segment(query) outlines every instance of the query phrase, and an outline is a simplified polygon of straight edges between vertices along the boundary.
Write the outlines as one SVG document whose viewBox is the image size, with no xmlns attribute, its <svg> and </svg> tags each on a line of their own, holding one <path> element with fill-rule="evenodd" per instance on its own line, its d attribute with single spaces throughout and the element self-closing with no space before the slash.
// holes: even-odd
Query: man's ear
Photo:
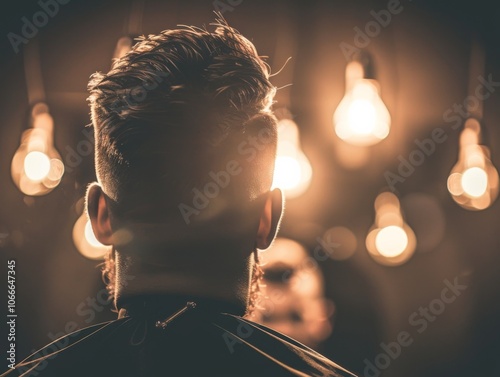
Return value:
<svg viewBox="0 0 500 377">
<path fill-rule="evenodd" d="M 86 200 L 87 212 L 90 219 L 93 231 L 96 238 L 99 242 L 105 245 L 112 245 L 112 237 L 113 233 L 111 225 L 109 211 L 104 193 L 98 183 L 94 182 L 88 187 L 86 195 Z"/>
<path fill-rule="evenodd" d="M 277 233 L 281 219 L 283 210 L 283 197 L 280 189 L 276 188 L 271 192 L 266 200 L 263 211 L 261 215 L 256 241 L 256 247 L 260 249 L 267 249 L 273 241 Z"/>
</svg>

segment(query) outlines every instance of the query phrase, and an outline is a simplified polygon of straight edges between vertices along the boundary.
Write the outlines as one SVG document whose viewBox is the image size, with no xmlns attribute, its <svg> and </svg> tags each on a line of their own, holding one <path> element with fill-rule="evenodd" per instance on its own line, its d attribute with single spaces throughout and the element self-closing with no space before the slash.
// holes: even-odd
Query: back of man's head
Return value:
<svg viewBox="0 0 500 377">
<path fill-rule="evenodd" d="M 128 230 L 126 240 L 185 246 L 213 238 L 220 239 L 222 234 L 232 234 L 235 238 L 251 234 L 258 225 L 258 217 L 263 205 L 262 197 L 269 192 L 271 186 L 276 148 L 276 121 L 270 110 L 275 90 L 269 79 L 268 68 L 258 55 L 253 44 L 221 20 L 214 32 L 190 27 L 167 31 L 141 39 L 126 56 L 115 61 L 108 74 L 95 73 L 89 84 L 91 112 L 96 138 L 95 160 L 97 177 L 107 200 L 114 222 Z"/>
</svg>

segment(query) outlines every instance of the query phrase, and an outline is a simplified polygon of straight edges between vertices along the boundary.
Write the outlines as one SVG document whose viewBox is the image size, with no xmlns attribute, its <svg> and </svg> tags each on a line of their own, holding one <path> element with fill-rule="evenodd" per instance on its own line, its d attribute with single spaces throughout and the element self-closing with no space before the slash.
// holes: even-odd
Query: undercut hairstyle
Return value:
<svg viewBox="0 0 500 377">
<path fill-rule="evenodd" d="M 91 114 L 95 132 L 95 160 L 97 177 L 106 195 L 121 209 L 126 210 L 148 204 L 143 200 L 162 199 L 162 210 L 177 208 L 179 203 L 190 203 L 191 189 L 204 185 L 210 177 L 209 172 L 224 168 L 226 163 L 242 153 L 242 148 L 233 148 L 249 137 L 257 135 L 259 131 L 266 130 L 265 137 L 272 139 L 271 147 L 276 145 L 276 121 L 270 110 L 276 89 L 269 80 L 269 69 L 257 53 L 253 44 L 221 19 L 214 32 L 192 27 L 166 31 L 140 39 L 130 52 L 114 62 L 112 69 L 107 74 L 95 73 L 89 83 Z M 272 156 L 266 155 L 271 168 L 264 172 L 257 159 L 242 172 L 244 184 L 238 187 L 240 200 L 260 188 L 254 186 L 272 173 Z M 159 208 L 160 202 L 155 202 L 155 208 Z M 150 210 L 146 216 L 153 216 Z"/>
<path fill-rule="evenodd" d="M 171 222 L 190 227 L 200 233 L 206 223 L 217 224 L 217 218 L 223 219 L 220 224 L 241 226 L 244 233 L 255 227 L 256 218 L 252 218 L 250 209 L 260 196 L 269 191 L 272 181 L 277 139 L 276 120 L 271 109 L 276 88 L 271 84 L 269 67 L 258 54 L 253 44 L 219 17 L 213 32 L 196 27 L 183 27 L 140 38 L 131 51 L 115 61 L 109 73 L 93 73 L 89 83 L 91 115 L 95 133 L 95 163 L 97 177 L 116 221 L 131 221 L 137 224 Z M 114 267 L 112 257 L 108 257 L 104 270 L 112 284 Z M 238 224 L 226 220 L 239 213 L 246 213 L 249 218 L 246 222 L 241 217 Z M 200 204 L 199 191 L 209 202 Z M 213 185 L 206 189 L 213 180 L 218 185 L 217 194 Z M 200 222 L 200 228 L 193 227 Z"/>
</svg>

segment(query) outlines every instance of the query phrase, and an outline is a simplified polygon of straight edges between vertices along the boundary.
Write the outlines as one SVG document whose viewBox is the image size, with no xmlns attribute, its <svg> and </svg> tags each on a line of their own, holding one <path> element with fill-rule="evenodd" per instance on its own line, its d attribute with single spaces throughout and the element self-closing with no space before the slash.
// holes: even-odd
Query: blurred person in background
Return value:
<svg viewBox="0 0 500 377">
<path fill-rule="evenodd" d="M 308 346 L 315 349 L 332 333 L 332 325 L 331 318 L 334 312 L 334 303 L 324 296 L 324 283 L 322 273 L 317 263 L 309 254 L 303 245 L 293 240 L 285 238 L 277 238 L 271 247 L 259 254 L 263 275 L 260 291 L 261 295 L 252 319 L 260 323 L 291 337 Z"/>
</svg>

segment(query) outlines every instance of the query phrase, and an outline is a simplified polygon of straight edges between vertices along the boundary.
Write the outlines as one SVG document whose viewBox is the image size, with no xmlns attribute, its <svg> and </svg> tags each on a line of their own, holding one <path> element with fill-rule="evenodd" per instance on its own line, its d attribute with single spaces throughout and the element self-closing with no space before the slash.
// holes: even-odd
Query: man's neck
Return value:
<svg viewBox="0 0 500 377">
<path fill-rule="evenodd" d="M 190 299 L 194 301 L 202 299 L 211 301 L 228 303 L 227 308 L 221 308 L 221 311 L 232 308 L 232 314 L 243 315 L 246 311 L 249 284 L 248 269 L 243 263 L 235 268 L 229 269 L 229 267 L 221 264 L 200 266 L 191 269 L 179 268 L 168 263 L 153 263 L 135 254 L 124 255 L 117 251 L 115 258 L 116 273 L 115 304 L 118 309 L 122 308 L 128 302 L 147 297 L 182 297 L 181 301 Z M 199 262 L 194 260 L 190 263 L 197 266 Z"/>
</svg>

